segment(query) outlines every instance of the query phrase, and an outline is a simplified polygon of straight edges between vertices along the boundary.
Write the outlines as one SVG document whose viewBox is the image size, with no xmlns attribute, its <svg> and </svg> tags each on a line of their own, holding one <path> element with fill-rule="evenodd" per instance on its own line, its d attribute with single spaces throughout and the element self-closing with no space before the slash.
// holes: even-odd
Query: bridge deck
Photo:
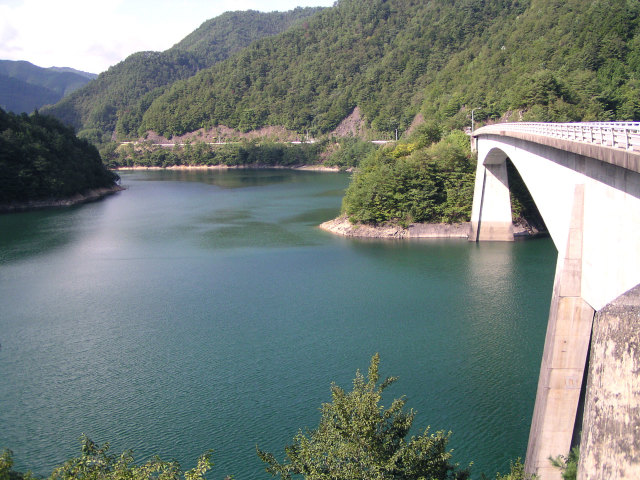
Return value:
<svg viewBox="0 0 640 480">
<path fill-rule="evenodd" d="M 512 137 L 540 144 L 596 159 L 640 173 L 640 122 L 575 123 L 558 124 L 521 122 L 519 123 L 505 123 L 486 126 L 476 130 L 471 134 L 474 138 L 487 135 L 495 135 Z"/>
</svg>

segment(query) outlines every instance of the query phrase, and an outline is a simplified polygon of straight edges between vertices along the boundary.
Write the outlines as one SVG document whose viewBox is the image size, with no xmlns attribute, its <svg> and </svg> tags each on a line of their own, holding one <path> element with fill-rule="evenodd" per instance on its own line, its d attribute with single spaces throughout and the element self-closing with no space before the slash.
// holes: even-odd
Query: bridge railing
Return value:
<svg viewBox="0 0 640 480">
<path fill-rule="evenodd" d="M 633 151 L 640 151 L 640 122 L 595 122 L 573 123 L 543 123 L 517 122 L 489 125 L 477 130 L 473 133 L 491 133 L 491 131 L 513 131 L 560 138 L 567 140 L 594 144 Z"/>
</svg>

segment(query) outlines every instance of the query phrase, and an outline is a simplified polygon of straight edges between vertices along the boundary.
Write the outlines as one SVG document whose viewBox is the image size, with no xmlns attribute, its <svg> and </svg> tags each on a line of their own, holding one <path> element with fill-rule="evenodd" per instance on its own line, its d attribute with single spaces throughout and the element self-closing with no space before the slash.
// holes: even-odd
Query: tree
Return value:
<svg viewBox="0 0 640 480">
<path fill-rule="evenodd" d="M 563 480 L 575 480 L 577 476 L 577 471 L 580 453 L 578 446 L 572 448 L 567 456 L 561 455 L 555 458 L 549 457 L 549 459 L 552 465 L 560 470 Z"/>
<path fill-rule="evenodd" d="M 30 471 L 26 473 L 17 472 L 12 469 L 14 463 L 13 458 L 13 452 L 8 449 L 4 449 L 0 457 L 0 480 L 36 480 L 37 477 L 34 477 Z"/>
<path fill-rule="evenodd" d="M 5 449 L 0 457 L 0 480 L 10 480 L 10 473 L 12 469 L 13 465 L 12 450 Z"/>
<path fill-rule="evenodd" d="M 183 473 L 177 461 L 164 461 L 157 457 L 151 459 L 142 465 L 135 465 L 132 452 L 127 450 L 119 456 L 109 453 L 109 443 L 105 444 L 101 447 L 83 434 L 82 439 L 82 453 L 80 457 L 73 458 L 67 461 L 61 466 L 55 469 L 49 479 L 54 480 L 149 480 L 153 479 L 162 480 L 177 480 L 183 478 L 187 480 L 204 480 L 204 475 L 211 467 L 210 452 L 203 454 L 198 460 L 197 466 L 190 470 Z"/>
<path fill-rule="evenodd" d="M 496 480 L 535 480 L 535 475 L 529 475 L 525 473 L 524 469 L 524 465 L 519 457 L 515 462 L 511 462 L 510 469 L 510 473 L 504 475 L 496 474 Z M 483 480 L 486 480 L 486 478 L 483 474 Z"/>
<path fill-rule="evenodd" d="M 285 447 L 287 459 L 286 463 L 279 463 L 273 455 L 257 448 L 258 456 L 269 466 L 265 469 L 274 476 L 280 475 L 283 480 L 291 479 L 293 474 L 303 475 L 307 480 L 326 479 L 356 480 L 371 479 L 468 479 L 468 470 L 458 470 L 458 466 L 450 463 L 451 452 L 446 449 L 450 434 L 441 431 L 430 435 L 428 426 L 423 434 L 405 439 L 411 428 L 415 414 L 412 410 L 404 412 L 404 398 L 395 399 L 387 410 L 380 403 L 383 391 L 395 381 L 396 377 L 389 377 L 378 385 L 379 354 L 371 358 L 367 380 L 357 371 L 352 391 L 347 393 L 335 384 L 331 385 L 332 402 L 321 406 L 322 415 L 318 429 L 296 434 L 293 445 Z"/>
</svg>

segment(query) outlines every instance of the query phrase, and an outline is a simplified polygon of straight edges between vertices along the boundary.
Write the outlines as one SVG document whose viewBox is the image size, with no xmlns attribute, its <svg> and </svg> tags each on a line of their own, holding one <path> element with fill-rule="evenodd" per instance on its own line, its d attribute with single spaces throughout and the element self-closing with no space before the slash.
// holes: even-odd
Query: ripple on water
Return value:
<svg viewBox="0 0 640 480">
<path fill-rule="evenodd" d="M 524 455 L 539 365 L 555 259 L 552 243 L 543 241 L 510 245 L 477 245 L 464 242 L 361 242 L 332 237 L 314 226 L 337 215 L 348 176 L 326 174 L 258 173 L 259 179 L 246 171 L 219 179 L 215 175 L 123 174 L 128 190 L 97 205 L 74 209 L 46 218 L 16 214 L 25 234 L 12 230 L 15 240 L 0 240 L 0 373 L 0 446 L 13 449 L 17 467 L 45 475 L 68 457 L 79 454 L 79 435 L 84 432 L 98 442 L 110 442 L 115 453 L 130 447 L 141 461 L 154 454 L 177 459 L 188 469 L 202 452 L 214 448 L 214 477 L 232 474 L 241 479 L 268 478 L 255 453 L 255 444 L 280 456 L 298 430 L 318 425 L 320 404 L 329 401 L 331 381 L 349 390 L 356 369 L 366 370 L 372 353 L 381 352 L 381 374 L 399 376 L 384 403 L 406 394 L 408 407 L 417 410 L 415 434 L 427 426 L 454 432 L 449 446 L 455 449 L 456 460 L 490 476 L 508 469 L 509 460 Z"/>
</svg>

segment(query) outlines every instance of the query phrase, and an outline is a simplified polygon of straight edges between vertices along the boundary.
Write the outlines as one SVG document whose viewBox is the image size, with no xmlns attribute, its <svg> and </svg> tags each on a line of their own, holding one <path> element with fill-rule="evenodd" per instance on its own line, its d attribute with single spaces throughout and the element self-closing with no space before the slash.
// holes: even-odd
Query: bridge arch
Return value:
<svg viewBox="0 0 640 480">
<path fill-rule="evenodd" d="M 640 250 L 637 246 L 640 221 L 640 173 L 596 159 L 551 147 L 515 138 L 486 135 L 478 142 L 478 163 L 472 213 L 471 241 L 513 241 L 513 232 L 506 163 L 509 158 L 527 186 L 549 231 L 559 255 L 563 256 L 568 249 L 572 223 L 579 222 L 583 237 L 581 241 L 582 248 L 584 297 L 597 311 L 640 282 L 640 274 L 629 267 L 632 263 L 640 268 Z"/>
</svg>

